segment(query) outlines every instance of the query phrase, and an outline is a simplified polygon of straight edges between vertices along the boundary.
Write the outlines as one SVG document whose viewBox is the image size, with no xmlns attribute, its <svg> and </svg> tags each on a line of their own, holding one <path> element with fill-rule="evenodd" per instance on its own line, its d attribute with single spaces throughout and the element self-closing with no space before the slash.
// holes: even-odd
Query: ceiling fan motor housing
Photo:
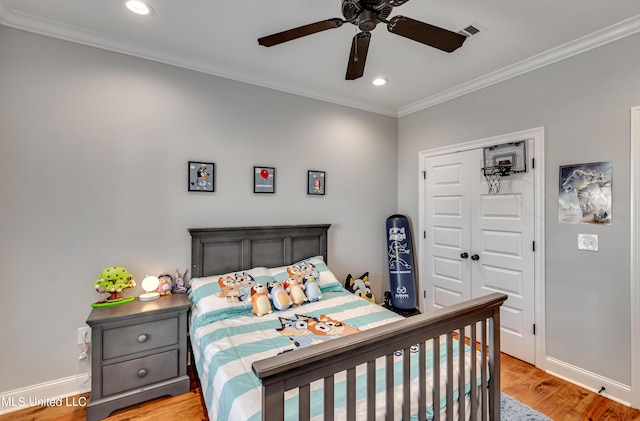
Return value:
<svg viewBox="0 0 640 421">
<path fill-rule="evenodd" d="M 342 13 L 346 21 L 358 26 L 361 31 L 369 31 L 373 30 L 381 19 L 386 19 L 391 13 L 393 7 L 383 0 L 342 0 Z"/>
<path fill-rule="evenodd" d="M 369 31 L 373 30 L 376 26 L 378 22 L 376 15 L 373 11 L 365 9 L 359 15 L 357 21 L 358 26 L 360 30 L 365 31 Z"/>
</svg>

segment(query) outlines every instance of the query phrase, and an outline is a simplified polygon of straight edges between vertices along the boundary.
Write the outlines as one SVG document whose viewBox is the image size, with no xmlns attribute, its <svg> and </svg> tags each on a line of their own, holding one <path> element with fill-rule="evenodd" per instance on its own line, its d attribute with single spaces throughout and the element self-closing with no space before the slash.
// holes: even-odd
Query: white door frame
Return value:
<svg viewBox="0 0 640 421">
<path fill-rule="evenodd" d="M 630 222 L 631 240 L 630 249 L 631 253 L 630 266 L 631 332 L 631 407 L 640 408 L 640 231 L 638 226 L 640 222 L 640 183 L 638 179 L 640 175 L 640 106 L 631 108 L 631 153 L 630 172 L 631 176 L 630 185 L 630 192 L 631 218 Z"/>
<path fill-rule="evenodd" d="M 544 156 L 544 127 L 536 128 L 458 144 L 449 146 L 441 147 L 419 152 L 420 181 L 419 186 L 419 222 L 420 232 L 424 232 L 426 228 L 425 205 L 425 181 L 422 175 L 425 170 L 424 165 L 425 158 L 491 146 L 516 140 L 533 140 L 529 158 L 535 159 L 534 180 L 534 238 L 536 249 L 534 255 L 535 281 L 534 305 L 536 330 L 535 341 L 535 366 L 545 371 L 546 350 L 545 341 L 545 203 L 545 190 L 544 181 L 545 177 Z M 420 248 L 420 263 L 424 263 L 423 248 Z M 420 279 L 420 285 L 423 285 L 423 275 L 419 273 Z"/>
</svg>

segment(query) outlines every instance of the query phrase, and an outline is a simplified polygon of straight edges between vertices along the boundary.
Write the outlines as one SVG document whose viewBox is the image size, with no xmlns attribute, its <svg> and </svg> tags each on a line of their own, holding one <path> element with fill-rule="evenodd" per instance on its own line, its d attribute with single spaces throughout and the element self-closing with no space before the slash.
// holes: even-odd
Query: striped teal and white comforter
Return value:
<svg viewBox="0 0 640 421">
<path fill-rule="evenodd" d="M 391 311 L 351 294 L 338 284 L 323 288 L 323 300 L 260 317 L 251 313 L 233 314 L 229 317 L 223 317 L 218 313 L 212 317 L 193 306 L 190 331 L 192 347 L 210 420 L 257 421 L 261 416 L 261 384 L 252 371 L 252 363 L 294 348 L 292 341 L 277 330 L 281 325 L 280 318 L 294 318 L 298 314 L 311 317 L 319 317 L 322 313 L 360 330 L 364 330 L 403 319 Z M 335 413 L 336 419 L 344 419 L 346 389 L 344 376 L 336 375 L 335 397 L 336 407 Z M 384 418 L 385 361 L 381 358 L 376 365 L 379 417 Z M 312 418 L 322 419 L 322 381 L 311 384 Z M 358 415 L 366 413 L 364 366 L 358 368 L 357 375 L 363 381 L 358 381 L 357 400 Z M 296 420 L 297 396 L 295 390 L 285 394 L 285 410 L 287 419 Z M 402 358 L 398 355 L 395 359 L 395 377 L 397 401 L 402 401 Z M 418 363 L 417 354 L 412 354 L 411 362 L 412 392 L 417 391 Z M 441 340 L 441 390 L 445 391 L 446 357 L 445 343 Z M 469 392 L 469 352 L 467 352 L 465 393 Z M 431 385 L 428 385 L 428 417 L 432 417 Z M 430 349 L 427 354 L 427 368 L 432 366 L 432 353 Z M 454 369 L 457 373 L 457 346 L 454 346 Z M 412 412 L 417 420 L 417 399 L 411 399 L 416 402 Z M 446 398 L 442 397 L 439 407 L 443 409 L 446 405 Z M 454 398 L 458 396 L 458 385 L 454 384 Z M 426 379 L 433 379 L 430 368 Z M 400 407 L 395 419 L 401 419 Z M 481 384 L 478 378 L 476 384 Z"/>
</svg>

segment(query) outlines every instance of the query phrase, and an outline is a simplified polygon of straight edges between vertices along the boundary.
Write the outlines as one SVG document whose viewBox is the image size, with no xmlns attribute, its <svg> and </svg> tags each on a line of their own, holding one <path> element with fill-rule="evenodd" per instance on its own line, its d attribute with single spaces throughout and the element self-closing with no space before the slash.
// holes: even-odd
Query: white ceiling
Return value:
<svg viewBox="0 0 640 421">
<path fill-rule="evenodd" d="M 389 115 L 402 116 L 640 31 L 640 0 L 412 0 L 394 9 L 390 16 L 403 15 L 457 32 L 471 22 L 487 30 L 467 40 L 461 48 L 449 54 L 388 32 L 383 23 L 373 30 L 364 76 L 354 81 L 344 80 L 348 55 L 356 27 L 350 24 L 268 48 L 257 45 L 257 38 L 318 21 L 341 16 L 341 0 L 230 0 L 225 2 L 209 0 L 147 0 L 156 13 L 146 17 L 132 14 L 123 6 L 123 0 L 0 0 L 0 21 L 3 25 L 188 68 L 241 81 Z M 370 83 L 377 76 L 384 76 L 390 82 L 381 88 Z"/>
</svg>

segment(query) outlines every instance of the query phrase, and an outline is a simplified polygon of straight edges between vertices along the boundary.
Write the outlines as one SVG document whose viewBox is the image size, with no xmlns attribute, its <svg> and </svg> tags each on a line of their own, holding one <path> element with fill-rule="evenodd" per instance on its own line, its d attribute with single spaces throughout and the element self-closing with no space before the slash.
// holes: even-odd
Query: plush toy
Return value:
<svg viewBox="0 0 640 421">
<path fill-rule="evenodd" d="M 221 292 L 217 292 L 216 296 L 220 298 L 226 298 L 228 303 L 235 303 L 239 302 L 240 289 L 240 285 L 234 277 L 228 275 L 225 277 L 219 277 L 218 283 L 221 289 Z"/>
<path fill-rule="evenodd" d="M 236 282 L 239 286 L 240 291 L 239 294 L 239 300 L 242 301 L 250 300 L 253 292 L 252 287 L 254 286 L 255 282 L 254 278 L 247 272 L 239 273 L 234 274 Z"/>
<path fill-rule="evenodd" d="M 375 303 L 375 298 L 371 290 L 371 286 L 368 279 L 368 271 L 355 280 L 349 273 L 345 282 L 345 289 L 371 302 Z"/>
<path fill-rule="evenodd" d="M 159 292 L 161 296 L 162 295 L 171 295 L 172 290 L 174 282 L 173 277 L 169 274 L 164 274 L 159 276 L 158 275 L 159 285 L 156 292 Z"/>
<path fill-rule="evenodd" d="M 286 269 L 289 276 L 289 278 L 295 279 L 297 281 L 301 281 L 305 273 L 303 268 L 300 266 L 296 264 L 288 267 Z"/>
<path fill-rule="evenodd" d="M 304 292 L 304 288 L 305 288 L 301 279 L 299 280 L 295 278 L 290 278 L 284 281 L 285 291 L 289 294 L 293 306 L 296 307 L 302 304 L 306 301 L 309 301 L 307 297 Z"/>
<path fill-rule="evenodd" d="M 274 281 L 268 285 L 269 297 L 272 301 L 274 306 L 277 310 L 285 310 L 290 307 L 292 303 L 290 297 L 286 292 L 283 286 L 278 281 Z"/>
<path fill-rule="evenodd" d="M 174 283 L 172 290 L 172 292 L 177 293 L 185 293 L 187 292 L 187 288 L 185 284 L 184 278 L 185 278 L 188 271 L 188 269 L 185 270 L 181 275 L 178 269 L 176 269 Z"/>
<path fill-rule="evenodd" d="M 260 317 L 266 314 L 269 314 L 273 312 L 271 302 L 269 299 L 267 288 L 263 285 L 257 283 L 252 286 L 251 290 L 252 310 L 253 313 Z"/>
<path fill-rule="evenodd" d="M 312 271 L 307 273 L 303 279 L 304 284 L 306 289 L 306 295 L 309 301 L 312 302 L 319 301 L 322 297 L 322 292 L 321 292 L 318 280 L 319 279 L 317 271 Z"/>
</svg>

